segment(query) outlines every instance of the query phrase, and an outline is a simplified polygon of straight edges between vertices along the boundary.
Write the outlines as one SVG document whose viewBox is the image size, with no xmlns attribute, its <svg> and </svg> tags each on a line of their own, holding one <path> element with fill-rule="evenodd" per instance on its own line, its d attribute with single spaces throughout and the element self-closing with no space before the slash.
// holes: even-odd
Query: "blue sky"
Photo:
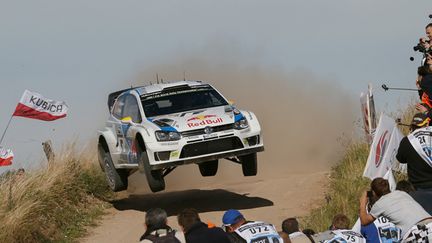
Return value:
<svg viewBox="0 0 432 243">
<path fill-rule="evenodd" d="M 39 142 L 51 138 L 58 148 L 63 142 L 73 139 L 86 142 L 95 136 L 97 128 L 102 126 L 107 115 L 106 100 L 107 93 L 126 87 L 138 77 L 143 77 L 142 72 L 153 66 L 160 67 L 162 76 L 164 64 L 199 57 L 210 63 L 215 59 L 219 63 L 227 62 L 281 70 L 288 73 L 300 69 L 329 81 L 353 96 L 355 101 L 370 81 L 376 88 L 385 82 L 388 86 L 413 87 L 420 55 L 411 51 L 419 37 L 424 35 L 424 27 L 429 21 L 430 1 L 373 0 L 357 1 L 338 0 L 330 1 L 221 0 L 215 1 L 192 0 L 146 1 L 81 0 L 71 1 L 52 0 L 30 1 L 0 1 L 0 82 L 1 88 L 0 130 L 4 129 L 24 89 L 33 90 L 53 99 L 64 100 L 70 105 L 69 118 L 49 123 L 19 118 L 14 119 L 2 145 L 12 148 L 16 155 L 16 166 L 32 167 L 32 162 L 42 159 Z M 378 89 L 375 94 L 379 106 L 397 109 L 415 96 L 411 93 L 386 93 Z M 147 72 L 144 77 L 150 79 L 156 74 Z M 167 77 L 182 80 L 183 75 Z M 410 56 L 417 58 L 414 62 L 409 61 Z"/>
</svg>

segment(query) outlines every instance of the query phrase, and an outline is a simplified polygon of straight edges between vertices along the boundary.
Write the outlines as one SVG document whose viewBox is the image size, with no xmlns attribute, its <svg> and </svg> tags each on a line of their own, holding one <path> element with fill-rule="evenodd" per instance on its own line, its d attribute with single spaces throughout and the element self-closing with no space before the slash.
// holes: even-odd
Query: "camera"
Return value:
<svg viewBox="0 0 432 243">
<path fill-rule="evenodd" d="M 417 45 L 413 47 L 414 52 L 415 51 L 418 51 L 424 53 L 428 53 L 432 52 L 432 51 L 429 47 L 429 49 L 427 49 L 420 43 L 417 44 Z"/>
<path fill-rule="evenodd" d="M 426 48 L 422 43 L 418 43 L 417 45 L 413 47 L 414 51 L 416 51 L 421 52 L 425 54 L 427 53 L 431 53 L 432 51 L 432 49 L 430 48 Z M 429 41 L 425 41 L 426 43 L 430 43 L 430 39 Z"/>
</svg>

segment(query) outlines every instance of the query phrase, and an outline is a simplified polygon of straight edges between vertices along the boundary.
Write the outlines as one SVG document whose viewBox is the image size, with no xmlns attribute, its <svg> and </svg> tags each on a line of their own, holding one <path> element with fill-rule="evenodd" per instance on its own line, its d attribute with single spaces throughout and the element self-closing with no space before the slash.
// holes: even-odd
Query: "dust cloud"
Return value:
<svg viewBox="0 0 432 243">
<path fill-rule="evenodd" d="M 355 98 L 345 92 L 333 81 L 320 78 L 305 70 L 297 70 L 285 72 L 280 68 L 225 60 L 219 61 L 208 58 L 188 58 L 190 59 L 175 60 L 145 68 L 135 77 L 136 85 L 140 85 L 155 81 L 156 74 L 165 81 L 170 80 L 202 80 L 211 84 L 240 109 L 253 111 L 257 116 L 262 126 L 265 151 L 258 154 L 258 175 L 254 177 L 242 177 L 241 166 L 226 160 L 220 160 L 218 173 L 215 177 L 205 178 L 201 177 L 197 165 L 181 166 L 166 177 L 166 190 L 182 190 L 202 187 L 208 185 L 245 183 L 272 178 L 281 178 L 300 173 L 311 173 L 328 170 L 342 154 L 344 145 L 339 139 L 352 137 L 355 117 L 358 108 L 355 102 Z M 136 193 L 149 191 L 144 175 L 137 173 L 130 177 L 130 187 L 129 192 Z"/>
</svg>

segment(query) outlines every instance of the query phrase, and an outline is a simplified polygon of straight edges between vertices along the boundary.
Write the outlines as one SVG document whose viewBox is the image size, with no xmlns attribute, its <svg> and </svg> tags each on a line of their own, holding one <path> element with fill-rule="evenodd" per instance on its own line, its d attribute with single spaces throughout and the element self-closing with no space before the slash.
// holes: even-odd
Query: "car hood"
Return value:
<svg viewBox="0 0 432 243">
<path fill-rule="evenodd" d="M 234 115 L 233 109 L 225 106 L 217 107 L 184 112 L 154 117 L 147 119 L 151 122 L 158 126 L 161 130 L 168 131 L 176 131 L 181 132 L 191 130 L 200 129 L 204 128 L 208 126 L 213 127 L 222 125 L 231 124 L 235 122 L 235 120 L 239 119 L 238 115 Z"/>
</svg>

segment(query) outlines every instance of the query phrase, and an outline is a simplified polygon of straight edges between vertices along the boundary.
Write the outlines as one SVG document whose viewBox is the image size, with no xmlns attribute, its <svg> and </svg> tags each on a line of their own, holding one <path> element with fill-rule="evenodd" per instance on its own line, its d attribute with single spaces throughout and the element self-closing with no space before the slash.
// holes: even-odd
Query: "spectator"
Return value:
<svg viewBox="0 0 432 243">
<path fill-rule="evenodd" d="M 425 28 L 426 36 L 427 34 L 427 39 L 424 37 L 423 37 L 419 39 L 419 43 L 426 49 L 429 49 L 431 47 L 431 43 L 430 43 L 432 39 L 432 23 L 429 23 Z"/>
<path fill-rule="evenodd" d="M 291 241 L 288 234 L 282 231 L 281 231 L 279 232 L 278 232 L 280 236 L 283 240 L 283 243 L 291 243 Z"/>
<path fill-rule="evenodd" d="M 147 211 L 145 218 L 145 223 L 146 229 L 145 233 L 141 236 L 140 241 L 142 243 L 160 242 L 169 243 L 185 243 L 184 235 L 180 232 L 178 232 L 170 228 L 167 224 L 167 214 L 164 210 L 159 208 L 154 208 L 156 209 L 151 209 Z"/>
<path fill-rule="evenodd" d="M 358 242 L 360 243 L 365 241 L 363 236 L 349 229 L 350 222 L 347 216 L 343 214 L 337 214 L 333 217 L 332 224 L 327 231 L 322 232 L 312 236 L 314 242 Z"/>
<path fill-rule="evenodd" d="M 432 215 L 432 193 L 431 191 L 423 190 L 415 191 L 415 189 L 409 181 L 404 180 L 397 182 L 396 190 L 399 190 L 407 192 L 411 197 L 425 209 L 428 213 Z"/>
<path fill-rule="evenodd" d="M 432 158 L 423 150 L 432 147 L 432 135 L 428 132 L 422 132 L 426 129 L 432 129 L 432 128 L 428 128 L 430 119 L 424 113 L 418 113 L 414 115 L 411 124 L 412 132 L 401 140 L 396 157 L 400 163 L 407 164 L 408 170 L 408 179 L 418 191 L 420 189 L 427 190 L 432 189 Z"/>
<path fill-rule="evenodd" d="M 305 229 L 301 231 L 312 241 L 310 242 L 313 242 L 313 238 L 312 237 L 315 233 L 315 231 L 311 229 Z"/>
<path fill-rule="evenodd" d="M 350 224 L 349 220 L 347 216 L 343 214 L 338 214 L 333 217 L 331 229 L 333 230 L 344 229 L 348 229 Z"/>
<path fill-rule="evenodd" d="M 282 231 L 289 235 L 290 240 L 294 243 L 299 242 L 308 242 L 310 243 L 311 241 L 307 235 L 305 235 L 301 230 L 300 232 L 299 224 L 296 218 L 288 218 L 282 222 Z"/>
<path fill-rule="evenodd" d="M 279 235 L 273 225 L 264 222 L 258 221 L 247 221 L 245 218 L 238 210 L 230 209 L 224 213 L 222 220 L 223 225 L 228 233 L 228 237 L 230 238 L 230 242 L 235 243 L 248 243 L 252 241 L 255 242 L 265 242 L 282 243 L 283 239 Z"/>
<path fill-rule="evenodd" d="M 199 216 L 197 210 L 193 209 L 184 209 L 178 216 L 178 223 L 182 228 L 185 235 L 186 241 L 188 243 L 200 243 L 204 242 L 209 243 L 230 243 L 229 239 L 227 235 L 221 228 L 217 227 L 211 227 L 201 221 Z"/>
<path fill-rule="evenodd" d="M 431 217 L 414 199 L 405 192 L 396 190 L 392 192 L 390 192 L 388 181 L 382 178 L 375 178 L 371 183 L 372 194 L 377 198 L 376 202 L 373 205 L 369 213 L 367 212 L 366 208 L 368 201 L 367 193 L 365 190 L 360 199 L 360 219 L 362 225 L 367 225 L 373 222 L 381 216 L 388 218 L 393 223 L 402 230 L 402 235 L 405 235 L 411 227 L 418 223 L 421 223 Z"/>
<path fill-rule="evenodd" d="M 399 242 L 402 238 L 401 229 L 399 228 L 387 218 L 382 216 L 378 217 L 380 218 L 375 219 L 372 223 L 365 225 L 361 225 L 361 233 L 364 237 L 366 239 L 366 243 L 378 243 L 395 242 Z"/>
</svg>

